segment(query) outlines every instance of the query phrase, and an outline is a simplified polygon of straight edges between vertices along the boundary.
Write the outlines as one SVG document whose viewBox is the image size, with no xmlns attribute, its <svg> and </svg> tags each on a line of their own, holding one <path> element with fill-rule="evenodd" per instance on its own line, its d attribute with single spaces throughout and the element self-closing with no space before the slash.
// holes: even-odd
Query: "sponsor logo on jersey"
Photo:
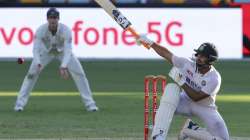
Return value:
<svg viewBox="0 0 250 140">
<path fill-rule="evenodd" d="M 186 77 L 186 82 L 190 87 L 191 85 L 191 88 L 197 91 L 199 91 L 201 88 L 201 86 L 200 86 L 189 78 L 190 77 Z"/>
<path fill-rule="evenodd" d="M 187 73 L 191 76 L 193 77 L 193 73 L 188 69 L 187 68 Z"/>
</svg>

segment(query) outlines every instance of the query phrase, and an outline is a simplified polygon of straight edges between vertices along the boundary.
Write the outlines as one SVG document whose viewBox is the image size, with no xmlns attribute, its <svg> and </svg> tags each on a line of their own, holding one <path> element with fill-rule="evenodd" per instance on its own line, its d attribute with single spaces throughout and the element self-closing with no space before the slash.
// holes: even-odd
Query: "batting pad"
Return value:
<svg viewBox="0 0 250 140">
<path fill-rule="evenodd" d="M 155 124 L 153 128 L 152 134 L 152 138 L 153 137 L 157 135 L 163 135 L 164 137 L 164 139 L 167 135 L 169 128 L 170 125 L 175 111 L 179 102 L 180 94 L 180 87 L 176 84 L 172 83 L 168 83 L 165 89 L 165 93 L 163 95 L 160 102 L 160 105 L 156 114 L 155 120 Z"/>
</svg>

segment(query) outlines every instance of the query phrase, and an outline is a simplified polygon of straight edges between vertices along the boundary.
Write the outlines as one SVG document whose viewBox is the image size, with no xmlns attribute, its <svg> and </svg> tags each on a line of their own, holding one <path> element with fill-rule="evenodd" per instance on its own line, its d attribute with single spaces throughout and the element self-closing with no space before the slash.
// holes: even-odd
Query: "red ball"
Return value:
<svg viewBox="0 0 250 140">
<path fill-rule="evenodd" d="M 24 58 L 18 58 L 17 61 L 18 64 L 23 64 L 24 62 Z"/>
</svg>

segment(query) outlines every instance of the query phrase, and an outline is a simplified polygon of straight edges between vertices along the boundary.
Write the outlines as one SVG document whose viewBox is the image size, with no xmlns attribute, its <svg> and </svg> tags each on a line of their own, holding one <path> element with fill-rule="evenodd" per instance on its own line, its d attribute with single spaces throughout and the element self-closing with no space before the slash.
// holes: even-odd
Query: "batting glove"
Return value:
<svg viewBox="0 0 250 140">
<path fill-rule="evenodd" d="M 148 38 L 147 37 L 145 34 L 143 34 L 139 36 L 140 37 L 136 39 L 136 41 L 137 45 L 141 45 L 142 43 L 142 42 L 146 44 L 146 45 L 150 47 L 154 42 Z"/>
</svg>

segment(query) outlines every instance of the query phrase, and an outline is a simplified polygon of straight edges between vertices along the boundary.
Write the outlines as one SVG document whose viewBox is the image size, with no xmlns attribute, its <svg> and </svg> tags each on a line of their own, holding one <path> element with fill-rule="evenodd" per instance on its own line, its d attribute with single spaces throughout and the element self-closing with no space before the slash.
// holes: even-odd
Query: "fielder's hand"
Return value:
<svg viewBox="0 0 250 140">
<path fill-rule="evenodd" d="M 180 86 L 184 85 L 185 81 L 185 79 L 184 75 L 180 72 L 178 68 L 174 67 L 170 70 L 169 75 L 179 86 Z"/>
<path fill-rule="evenodd" d="M 144 33 L 143 35 L 140 35 L 139 38 L 136 39 L 136 41 L 137 45 L 141 45 L 143 43 L 150 47 L 151 47 L 151 46 L 154 42 L 148 38 L 147 37 Z"/>
<path fill-rule="evenodd" d="M 64 79 L 68 79 L 69 78 L 68 69 L 64 67 L 60 67 L 59 72 L 60 72 L 60 76 Z"/>
<path fill-rule="evenodd" d="M 41 72 L 42 68 L 42 65 L 41 64 L 37 64 L 38 72 Z"/>
</svg>

